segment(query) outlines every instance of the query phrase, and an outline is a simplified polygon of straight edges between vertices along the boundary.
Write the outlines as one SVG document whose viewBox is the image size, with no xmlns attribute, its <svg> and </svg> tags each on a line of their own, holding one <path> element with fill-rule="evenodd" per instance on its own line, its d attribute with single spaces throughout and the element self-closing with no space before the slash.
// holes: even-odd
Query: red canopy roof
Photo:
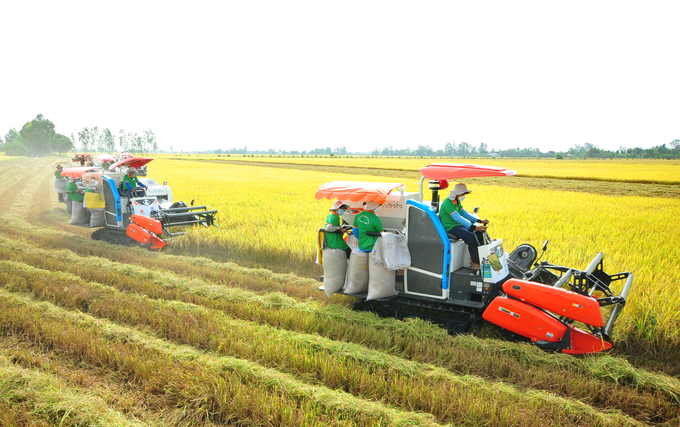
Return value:
<svg viewBox="0 0 680 427">
<path fill-rule="evenodd" d="M 116 160 L 116 158 L 108 154 L 101 154 L 96 158 L 101 162 L 115 162 Z"/>
<path fill-rule="evenodd" d="M 89 172 L 98 172 L 102 169 L 98 167 L 92 167 L 82 166 L 84 167 L 78 166 L 80 167 L 72 167 L 62 170 L 61 175 L 63 176 L 75 178 L 81 178 L 84 173 Z"/>
<path fill-rule="evenodd" d="M 420 169 L 421 174 L 428 179 L 439 180 L 458 179 L 462 178 L 481 177 L 504 176 L 512 176 L 517 175 L 515 171 L 500 167 L 469 164 L 435 163 L 426 166 Z"/>
<path fill-rule="evenodd" d="M 387 196 L 391 191 L 404 185 L 400 183 L 361 182 L 346 181 L 335 181 L 323 184 L 318 189 L 315 196 L 318 199 L 326 198 L 330 200 L 339 199 L 344 201 L 349 200 L 356 202 L 362 201 L 364 202 L 373 201 L 377 203 L 384 203 Z"/>
<path fill-rule="evenodd" d="M 131 166 L 136 168 L 140 168 L 148 163 L 153 160 L 153 158 L 139 157 L 131 157 L 119 161 L 110 165 L 109 170 L 113 171 L 117 167 L 126 166 L 130 167 Z"/>
</svg>

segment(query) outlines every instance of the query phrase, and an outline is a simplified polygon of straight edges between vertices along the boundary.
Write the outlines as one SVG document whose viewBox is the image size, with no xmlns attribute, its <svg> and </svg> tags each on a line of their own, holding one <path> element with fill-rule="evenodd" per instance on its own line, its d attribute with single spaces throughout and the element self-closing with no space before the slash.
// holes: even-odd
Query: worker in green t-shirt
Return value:
<svg viewBox="0 0 680 427">
<path fill-rule="evenodd" d="M 478 247 L 483 238 L 480 234 L 486 229 L 486 225 L 489 223 L 489 219 L 480 220 L 469 214 L 462 206 L 462 202 L 465 198 L 465 195 L 471 192 L 464 183 L 458 183 L 441 205 L 439 215 L 443 226 L 447 234 L 451 235 L 463 240 L 468 246 L 470 254 L 470 263 L 473 269 L 480 269 Z"/>
<path fill-rule="evenodd" d="M 69 181 L 66 187 L 66 191 L 70 198 L 72 202 L 82 202 L 84 197 L 83 191 L 79 190 L 73 178 L 69 178 Z"/>
<path fill-rule="evenodd" d="M 329 210 L 330 212 L 326 219 L 326 223 L 325 227 L 326 233 L 326 244 L 328 248 L 345 250 L 347 253 L 347 257 L 349 258 L 351 251 L 343 237 L 345 231 L 343 228 L 343 221 L 342 216 L 345 212 L 347 205 L 343 204 L 341 200 L 337 200 Z"/>
<path fill-rule="evenodd" d="M 383 230 L 382 220 L 375 213 L 380 209 L 380 205 L 376 202 L 370 201 L 365 204 L 363 211 L 356 215 L 353 225 L 353 232 L 358 240 L 360 250 L 364 252 L 371 252 L 380 234 Z"/>
<path fill-rule="evenodd" d="M 146 186 L 140 182 L 136 175 L 136 167 L 128 167 L 127 173 L 124 177 L 122 181 L 122 187 L 124 191 L 128 198 L 132 198 L 134 194 L 134 190 L 139 186 L 140 187 L 145 188 Z"/>
</svg>

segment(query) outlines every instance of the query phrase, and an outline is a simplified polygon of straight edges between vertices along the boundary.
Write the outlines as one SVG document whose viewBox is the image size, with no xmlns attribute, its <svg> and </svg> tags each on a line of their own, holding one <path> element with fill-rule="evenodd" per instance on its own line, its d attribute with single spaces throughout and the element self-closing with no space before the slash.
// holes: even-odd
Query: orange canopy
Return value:
<svg viewBox="0 0 680 427">
<path fill-rule="evenodd" d="M 97 160 L 101 162 L 115 162 L 116 160 L 117 159 L 109 154 L 99 154 L 101 155 L 97 156 Z"/>
<path fill-rule="evenodd" d="M 131 166 L 136 168 L 140 168 L 155 159 L 152 158 L 140 157 L 129 157 L 112 164 L 109 166 L 109 170 L 113 171 L 116 167 L 120 167 L 124 165 L 129 167 Z"/>
<path fill-rule="evenodd" d="M 330 200 L 337 199 L 344 201 L 349 200 L 356 202 L 362 201 L 364 202 L 373 201 L 379 204 L 384 203 L 387 196 L 391 191 L 404 185 L 400 183 L 361 182 L 345 181 L 334 181 L 321 185 L 318 189 L 315 195 L 316 199 L 326 198 Z"/>
<path fill-rule="evenodd" d="M 84 173 L 89 172 L 100 172 L 102 168 L 96 167 L 78 166 L 80 167 L 72 167 L 62 170 L 61 175 L 63 176 L 75 178 L 81 178 Z"/>
<path fill-rule="evenodd" d="M 512 176 L 517 175 L 515 171 L 500 167 L 469 164 L 435 163 L 426 166 L 420 169 L 421 174 L 426 178 L 436 180 L 455 179 L 477 177 L 506 176 Z"/>
</svg>

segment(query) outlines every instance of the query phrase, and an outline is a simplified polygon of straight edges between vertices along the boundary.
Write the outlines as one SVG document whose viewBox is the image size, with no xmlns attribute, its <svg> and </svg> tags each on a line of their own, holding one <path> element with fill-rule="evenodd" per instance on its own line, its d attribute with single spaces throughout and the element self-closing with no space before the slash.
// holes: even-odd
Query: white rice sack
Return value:
<svg viewBox="0 0 680 427">
<path fill-rule="evenodd" d="M 54 187 L 56 192 L 61 193 L 66 193 L 66 187 L 67 183 L 66 180 L 61 179 L 57 179 L 56 178 Z"/>
<path fill-rule="evenodd" d="M 354 234 L 350 232 L 347 237 L 347 241 L 346 242 L 349 248 L 353 251 L 358 248 L 358 240 Z"/>
<path fill-rule="evenodd" d="M 103 227 L 105 226 L 105 222 L 104 209 L 91 209 L 90 212 L 91 213 L 90 220 L 90 227 Z"/>
<path fill-rule="evenodd" d="M 329 299 L 333 293 L 340 291 L 345 283 L 347 268 L 347 261 L 346 250 L 338 249 L 325 248 L 323 251 L 323 255 L 324 289 Z"/>
<path fill-rule="evenodd" d="M 368 289 L 369 274 L 368 267 L 369 253 L 366 253 L 359 250 L 353 250 L 351 254 L 347 271 L 347 276 L 343 291 L 346 293 L 365 293 Z"/>
<path fill-rule="evenodd" d="M 366 300 L 378 299 L 393 296 L 396 294 L 395 287 L 396 271 L 387 269 L 383 264 L 379 263 L 369 262 L 369 274 L 368 293 Z"/>
<path fill-rule="evenodd" d="M 64 202 L 66 206 L 66 210 L 68 214 L 72 213 L 72 201 L 68 195 L 66 194 L 64 198 Z"/>
<path fill-rule="evenodd" d="M 70 225 L 83 225 L 86 220 L 87 210 L 82 206 L 82 202 L 72 202 L 70 205 L 72 210 L 72 214 L 71 218 Z"/>
</svg>

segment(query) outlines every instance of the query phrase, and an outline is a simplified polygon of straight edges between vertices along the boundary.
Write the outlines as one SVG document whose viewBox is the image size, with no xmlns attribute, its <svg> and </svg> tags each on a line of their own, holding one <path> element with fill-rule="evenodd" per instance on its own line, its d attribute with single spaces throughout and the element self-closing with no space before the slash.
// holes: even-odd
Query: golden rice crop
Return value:
<svg viewBox="0 0 680 427">
<path fill-rule="evenodd" d="M 602 251 L 610 257 L 605 260 L 605 268 L 610 274 L 628 270 L 635 275 L 634 287 L 619 325 L 619 331 L 640 333 L 639 319 L 653 313 L 654 320 L 644 322 L 644 328 L 653 328 L 652 333 L 676 337 L 680 332 L 680 299 L 675 284 L 680 282 L 680 270 L 674 261 L 680 258 L 680 248 L 666 231 L 680 228 L 680 219 L 672 212 L 680 212 L 680 200 L 667 198 L 620 197 L 574 192 L 476 185 L 464 204 L 468 207 L 480 206 L 482 216 L 491 220 L 490 234 L 495 238 L 502 238 L 508 251 L 525 241 L 538 247 L 546 239 L 550 240 L 547 259 L 555 263 L 584 269 L 597 252 Z M 178 176 L 171 180 L 175 197 L 185 199 L 192 197 L 215 206 L 220 210 L 220 227 L 193 233 L 190 239 L 196 239 L 208 247 L 218 246 L 233 252 L 243 251 L 260 254 L 259 265 L 266 267 L 268 258 L 283 252 L 298 262 L 313 263 L 316 231 L 322 225 L 332 201 L 315 199 L 314 194 L 319 185 L 332 180 L 381 181 L 394 182 L 394 179 L 371 176 L 355 176 L 299 170 L 223 164 L 205 164 L 198 162 L 182 162 L 181 173 L 177 174 L 178 162 L 168 160 L 156 162 L 152 171 L 161 176 Z M 417 190 L 417 183 L 405 182 L 409 191 Z M 624 183 L 610 183 L 616 186 Z"/>
<path fill-rule="evenodd" d="M 478 339 L 467 336 L 450 337 L 440 329 L 421 321 L 401 322 L 394 319 L 380 319 L 369 313 L 352 311 L 333 305 L 320 306 L 313 302 L 296 300 L 278 293 L 269 293 L 261 296 L 247 291 L 210 284 L 194 276 L 193 280 L 171 274 L 110 261 L 99 257 L 79 256 L 66 250 L 40 249 L 27 242 L 16 242 L 0 237 L 0 257 L 25 264 L 1 264 L 13 270 L 7 281 L 11 284 L 26 274 L 36 294 L 44 294 L 46 288 L 41 279 L 45 270 L 65 272 L 78 275 L 51 274 L 50 286 L 70 297 L 76 296 L 75 303 L 94 312 L 98 305 L 124 305 L 127 313 L 132 305 L 127 295 L 115 297 L 109 304 L 100 293 L 95 300 L 82 301 L 89 291 L 78 291 L 85 288 L 96 290 L 100 285 L 84 285 L 89 280 L 108 284 L 128 294 L 138 294 L 168 301 L 183 301 L 214 309 L 234 317 L 286 329 L 355 343 L 390 354 L 440 366 L 463 375 L 473 373 L 490 379 L 514 382 L 523 386 L 561 393 L 597 407 L 621 410 L 640 419 L 648 417 L 673 418 L 673 403 L 680 394 L 680 383 L 666 377 L 635 370 L 623 360 L 598 357 L 582 359 L 552 357 L 546 353 L 525 345 Z M 249 274 L 257 276 L 258 271 L 243 270 L 230 281 L 234 286 L 244 286 Z M 285 346 L 276 343 L 282 334 L 272 333 L 266 345 L 275 345 L 278 356 L 282 357 Z M 192 311 L 191 327 L 215 337 L 210 327 L 196 325 L 196 311 Z M 513 362 L 518 353 L 525 361 L 521 366 Z M 620 382 L 621 378 L 636 385 L 633 390 Z M 216 321 L 221 315 L 210 315 L 210 321 Z M 405 366 L 402 361 L 397 360 L 393 365 Z M 307 340 L 301 334 L 295 341 Z M 256 338 L 248 333 L 248 342 Z M 24 265 L 31 265 L 39 269 L 29 269 Z M 226 340 L 231 344 L 239 338 Z M 341 345 L 343 354 L 349 350 Z M 361 361 L 363 352 L 355 357 Z M 324 372 L 333 365 L 326 364 Z M 351 369 L 355 376 L 360 371 Z M 394 381 L 390 390 L 396 390 Z"/>
<path fill-rule="evenodd" d="M 233 155 L 227 158 L 212 156 L 196 156 L 191 159 L 234 160 L 252 162 L 265 162 L 344 167 L 371 168 L 415 171 L 431 163 L 471 163 L 503 167 L 517 171 L 520 176 L 533 177 L 547 177 L 577 179 L 591 179 L 609 181 L 675 183 L 680 183 L 680 161 L 676 160 L 648 159 L 611 159 L 563 160 L 540 158 L 542 159 L 511 159 L 482 157 L 476 158 L 427 157 L 419 158 L 354 156 L 321 156 L 317 157 L 307 156 L 277 156 L 259 155 L 255 157 Z"/>
</svg>

